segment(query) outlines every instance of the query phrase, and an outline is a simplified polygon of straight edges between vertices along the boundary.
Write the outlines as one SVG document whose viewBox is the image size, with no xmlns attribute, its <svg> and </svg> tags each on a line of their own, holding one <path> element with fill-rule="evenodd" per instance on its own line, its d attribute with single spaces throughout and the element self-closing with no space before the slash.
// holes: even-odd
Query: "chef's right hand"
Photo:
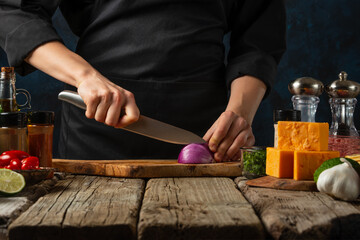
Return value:
<svg viewBox="0 0 360 240">
<path fill-rule="evenodd" d="M 96 71 L 95 73 L 85 77 L 78 85 L 78 92 L 84 101 L 87 107 L 86 113 L 86 117 L 91 119 L 93 118 L 97 121 L 113 127 L 120 128 L 130 124 L 138 120 L 140 113 L 135 101 L 134 94 L 113 83 Z"/>
<path fill-rule="evenodd" d="M 58 41 L 50 41 L 39 46 L 32 51 L 25 59 L 26 62 L 55 78 L 63 82 L 78 88 L 78 92 L 84 101 L 87 107 L 86 116 L 89 118 L 94 118 L 98 121 L 114 127 L 123 127 L 137 121 L 139 117 L 139 111 L 132 93 L 118 86 L 103 76 L 88 63 L 87 61 L 77 54 L 71 51 L 62 43 Z"/>
</svg>

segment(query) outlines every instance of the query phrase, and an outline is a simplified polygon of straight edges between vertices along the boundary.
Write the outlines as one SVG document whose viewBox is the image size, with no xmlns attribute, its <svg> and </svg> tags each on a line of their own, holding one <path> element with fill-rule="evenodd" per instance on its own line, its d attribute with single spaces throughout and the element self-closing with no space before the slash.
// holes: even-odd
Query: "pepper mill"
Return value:
<svg viewBox="0 0 360 240">
<path fill-rule="evenodd" d="M 340 156 L 342 157 L 360 152 L 359 145 L 360 147 L 360 141 L 359 134 L 354 124 L 353 117 L 357 101 L 356 97 L 360 92 L 360 84 L 349 80 L 347 80 L 347 73 L 342 71 L 339 75 L 339 79 L 333 82 L 326 87 L 326 91 L 330 97 L 329 102 L 332 114 L 332 121 L 329 133 L 329 150 L 335 150 L 340 152 Z"/>
<path fill-rule="evenodd" d="M 319 97 L 322 93 L 324 89 L 324 86 L 322 82 L 313 78 L 309 77 L 303 77 L 295 80 L 288 85 L 289 92 L 293 94 L 291 99 L 293 104 L 293 109 L 301 111 L 301 121 L 306 122 L 315 122 L 315 115 L 317 110 L 318 104 L 320 100 Z"/>
</svg>

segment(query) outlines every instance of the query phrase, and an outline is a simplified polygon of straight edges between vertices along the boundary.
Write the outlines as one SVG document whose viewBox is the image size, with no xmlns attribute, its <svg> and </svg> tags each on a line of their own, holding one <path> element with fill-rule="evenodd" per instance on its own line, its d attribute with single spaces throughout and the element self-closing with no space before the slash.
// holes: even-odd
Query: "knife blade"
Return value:
<svg viewBox="0 0 360 240">
<path fill-rule="evenodd" d="M 189 131 L 145 116 L 140 115 L 139 120 L 129 125 L 120 129 L 122 129 L 151 138 L 170 143 L 184 145 L 192 143 L 202 143 L 206 141 L 201 137 Z M 74 91 L 64 90 L 58 94 L 58 99 L 69 103 L 79 108 L 86 110 L 86 105 L 80 95 Z"/>
</svg>

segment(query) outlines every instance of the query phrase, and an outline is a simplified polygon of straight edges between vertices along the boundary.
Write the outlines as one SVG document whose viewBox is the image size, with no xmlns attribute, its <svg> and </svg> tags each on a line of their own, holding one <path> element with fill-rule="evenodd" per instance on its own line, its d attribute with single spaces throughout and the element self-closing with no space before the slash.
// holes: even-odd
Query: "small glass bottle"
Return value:
<svg viewBox="0 0 360 240">
<path fill-rule="evenodd" d="M 0 113 L 3 112 L 16 112 L 20 109 L 29 109 L 31 108 L 30 104 L 31 98 L 30 94 L 27 90 L 23 89 L 16 89 L 15 86 L 16 79 L 14 69 L 13 67 L 2 67 L 1 69 L 0 80 Z M 16 102 L 16 96 L 19 94 L 24 94 L 26 98 L 26 102 L 24 104 L 20 105 Z"/>
<path fill-rule="evenodd" d="M 0 154 L 5 151 L 14 150 L 19 150 L 27 152 L 28 151 L 27 134 L 27 118 L 26 113 L 20 112 L 8 112 L 4 113 L 0 113 Z"/>
<path fill-rule="evenodd" d="M 278 110 L 274 110 L 273 114 L 274 128 L 274 147 L 277 148 L 278 138 L 278 133 L 277 126 L 278 121 L 301 121 L 301 116 L 302 118 L 301 111 L 297 110 L 289 109 L 282 110 L 280 109 L 276 109 Z"/>
<path fill-rule="evenodd" d="M 39 167 L 52 167 L 52 154 L 53 140 L 54 118 L 54 112 L 48 111 L 32 111 L 34 112 L 29 112 L 28 117 L 28 132 L 29 154 L 32 156 L 37 156 L 39 159 Z"/>
</svg>

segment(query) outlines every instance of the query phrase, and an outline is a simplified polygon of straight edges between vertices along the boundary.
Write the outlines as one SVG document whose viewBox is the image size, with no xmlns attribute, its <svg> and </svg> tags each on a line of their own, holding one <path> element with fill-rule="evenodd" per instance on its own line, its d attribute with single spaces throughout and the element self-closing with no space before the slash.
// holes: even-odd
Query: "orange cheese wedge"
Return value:
<svg viewBox="0 0 360 240">
<path fill-rule="evenodd" d="M 328 145 L 329 127 L 328 123 L 303 122 L 289 121 L 278 121 L 278 148 L 285 150 L 296 150 L 319 151 L 324 151 L 328 150 Z"/>
<path fill-rule="evenodd" d="M 266 152 L 266 174 L 270 176 L 281 178 L 293 178 L 293 169 L 294 155 L 294 151 L 290 150 L 283 150 L 275 148 L 269 147 Z"/>
<path fill-rule="evenodd" d="M 325 161 L 333 158 L 340 157 L 340 153 L 337 151 L 294 151 L 294 167 L 293 178 L 296 180 L 313 180 L 313 175 L 317 168 Z"/>
</svg>

